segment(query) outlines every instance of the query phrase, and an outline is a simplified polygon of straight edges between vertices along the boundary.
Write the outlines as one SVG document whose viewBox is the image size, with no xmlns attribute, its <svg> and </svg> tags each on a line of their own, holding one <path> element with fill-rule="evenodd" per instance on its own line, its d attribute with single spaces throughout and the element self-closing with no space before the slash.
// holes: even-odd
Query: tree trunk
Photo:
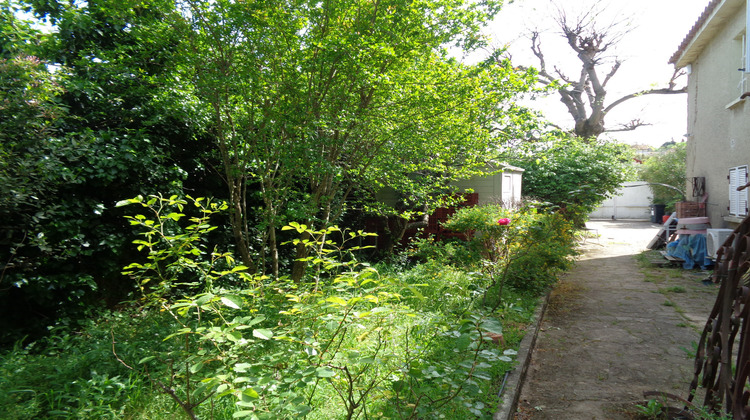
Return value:
<svg viewBox="0 0 750 420">
<path fill-rule="evenodd" d="M 279 275 L 279 262 L 277 242 L 275 225 L 269 225 L 269 246 L 271 254 L 272 264 L 272 274 L 275 279 L 278 279 Z"/>
<path fill-rule="evenodd" d="M 305 242 L 310 240 L 312 237 L 310 233 L 306 231 L 301 234 L 300 241 L 296 246 L 296 253 L 292 268 L 292 272 L 291 277 L 294 282 L 299 282 L 304 276 L 307 266 L 307 261 L 302 260 L 309 255 L 309 249 L 306 245 Z"/>
<path fill-rule="evenodd" d="M 243 181 L 235 179 L 231 182 L 236 185 L 230 186 L 230 199 L 232 207 L 231 220 L 232 231 L 235 242 L 243 264 L 249 268 L 253 268 L 254 264 L 253 260 L 250 254 L 246 236 L 243 232 L 243 227 L 246 223 L 245 217 L 241 200 L 241 195 L 239 189 L 243 187 L 237 184 Z"/>
<path fill-rule="evenodd" d="M 601 134 L 605 131 L 604 124 L 603 120 L 592 121 L 591 118 L 581 121 L 577 121 L 574 129 L 575 135 L 581 138 L 586 139 L 596 139 Z"/>
</svg>

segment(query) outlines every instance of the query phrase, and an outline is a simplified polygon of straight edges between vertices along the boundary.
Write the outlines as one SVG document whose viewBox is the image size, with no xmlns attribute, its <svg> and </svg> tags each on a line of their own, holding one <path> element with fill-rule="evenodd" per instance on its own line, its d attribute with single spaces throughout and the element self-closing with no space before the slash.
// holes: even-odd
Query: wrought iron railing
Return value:
<svg viewBox="0 0 750 420">
<path fill-rule="evenodd" d="M 696 354 L 694 376 L 690 386 L 689 402 L 705 391 L 702 405 L 708 410 L 716 412 L 723 411 L 731 415 L 735 419 L 750 419 L 750 332 L 750 272 L 750 218 L 746 218 L 728 238 L 717 252 L 717 260 L 712 280 L 720 285 L 718 295 L 700 338 Z"/>
</svg>

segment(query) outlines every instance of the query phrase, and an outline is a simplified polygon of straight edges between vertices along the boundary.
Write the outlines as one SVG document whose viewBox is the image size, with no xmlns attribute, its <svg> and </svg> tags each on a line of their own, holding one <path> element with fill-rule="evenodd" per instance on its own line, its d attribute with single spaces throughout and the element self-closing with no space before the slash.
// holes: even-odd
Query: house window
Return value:
<svg viewBox="0 0 750 420">
<path fill-rule="evenodd" d="M 729 181 L 729 214 L 733 216 L 746 216 L 748 213 L 748 189 L 744 188 L 740 191 L 736 190 L 740 187 L 747 185 L 748 181 L 748 165 L 730 168 L 728 177 Z"/>
</svg>

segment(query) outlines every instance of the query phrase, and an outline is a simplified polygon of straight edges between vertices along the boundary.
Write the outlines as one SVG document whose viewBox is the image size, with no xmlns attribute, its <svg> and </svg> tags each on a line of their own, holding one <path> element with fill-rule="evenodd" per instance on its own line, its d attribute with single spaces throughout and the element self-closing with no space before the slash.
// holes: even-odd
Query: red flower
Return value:
<svg viewBox="0 0 750 420">
<path fill-rule="evenodd" d="M 509 225 L 511 221 L 510 219 L 506 218 L 501 218 L 503 219 L 499 219 L 497 223 L 500 225 Z"/>
</svg>

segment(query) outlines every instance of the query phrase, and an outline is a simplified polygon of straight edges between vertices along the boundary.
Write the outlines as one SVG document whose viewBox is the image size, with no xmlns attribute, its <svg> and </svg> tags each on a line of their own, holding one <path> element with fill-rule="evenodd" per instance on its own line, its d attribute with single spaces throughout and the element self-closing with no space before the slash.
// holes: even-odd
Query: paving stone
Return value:
<svg viewBox="0 0 750 420">
<path fill-rule="evenodd" d="M 516 420 L 559 419 L 585 419 L 616 420 L 634 418 L 626 411 L 644 400 L 643 391 L 662 391 L 686 397 L 693 370 L 692 349 L 708 316 L 718 291 L 714 285 L 704 285 L 700 280 L 709 274 L 679 268 L 641 267 L 635 257 L 645 249 L 658 230 L 657 225 L 646 222 L 610 221 L 597 221 L 586 224 L 600 233 L 599 241 L 587 241 L 585 251 L 572 271 L 566 274 L 557 292 L 552 293 L 531 358 L 529 368 L 521 389 Z"/>
</svg>

